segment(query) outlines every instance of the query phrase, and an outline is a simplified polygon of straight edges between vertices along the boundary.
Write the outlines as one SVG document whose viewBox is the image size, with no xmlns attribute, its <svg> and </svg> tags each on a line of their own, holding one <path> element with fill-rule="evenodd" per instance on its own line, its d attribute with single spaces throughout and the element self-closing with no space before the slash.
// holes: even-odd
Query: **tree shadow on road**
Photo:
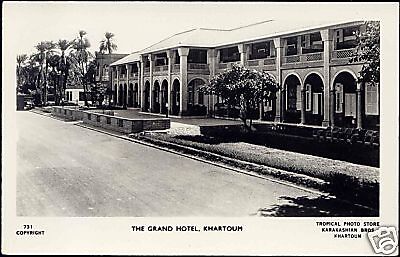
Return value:
<svg viewBox="0 0 400 257">
<path fill-rule="evenodd" d="M 261 208 L 257 211 L 260 216 L 271 217 L 379 217 L 379 211 L 355 205 L 354 204 L 336 199 L 323 196 L 314 198 L 304 196 L 300 197 L 295 197 L 281 196 L 280 199 L 285 201 L 284 203 L 275 205 L 271 208 Z"/>
</svg>

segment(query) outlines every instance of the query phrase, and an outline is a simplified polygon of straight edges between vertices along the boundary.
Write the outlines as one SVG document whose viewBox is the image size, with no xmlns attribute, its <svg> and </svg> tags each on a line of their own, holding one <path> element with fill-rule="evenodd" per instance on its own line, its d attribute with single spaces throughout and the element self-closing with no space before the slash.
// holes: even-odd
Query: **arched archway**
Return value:
<svg viewBox="0 0 400 257">
<path fill-rule="evenodd" d="M 124 98 L 123 93 L 123 85 L 121 84 L 119 85 L 118 96 L 118 105 L 121 106 L 123 105 L 123 96 Z"/>
<path fill-rule="evenodd" d="M 173 82 L 172 86 L 171 95 L 171 114 L 174 115 L 179 115 L 180 107 L 180 81 L 177 79 L 176 78 Z"/>
<path fill-rule="evenodd" d="M 135 83 L 133 93 L 133 107 L 137 108 L 138 106 L 138 83 Z"/>
<path fill-rule="evenodd" d="M 134 91 L 133 85 L 131 82 L 129 85 L 128 101 L 128 107 L 133 107 L 134 105 L 134 101 L 133 97 Z"/>
<path fill-rule="evenodd" d="M 161 89 L 161 113 L 163 114 L 167 113 L 168 109 L 166 105 L 168 102 L 168 82 L 167 80 L 163 80 L 162 82 Z"/>
<path fill-rule="evenodd" d="M 321 126 L 323 121 L 324 101 L 324 86 L 322 78 L 318 74 L 314 73 L 310 73 L 305 79 L 304 83 L 305 97 L 305 114 L 306 124 L 316 125 Z"/>
<path fill-rule="evenodd" d="M 152 112 L 157 113 L 161 112 L 160 111 L 160 86 L 158 81 L 156 80 L 154 83 L 153 88 L 152 111 Z"/>
<path fill-rule="evenodd" d="M 126 83 L 125 82 L 123 89 L 123 103 L 122 101 L 123 108 L 126 108 L 127 106 L 127 99 L 128 87 Z"/>
<path fill-rule="evenodd" d="M 353 127 L 357 126 L 357 88 L 356 79 L 350 72 L 344 71 L 337 74 L 333 82 L 333 88 L 335 93 L 334 110 L 334 124 L 338 126 L 349 127 Z"/>
<path fill-rule="evenodd" d="M 286 99 L 284 108 L 285 108 L 284 116 L 284 120 L 285 122 L 294 123 L 300 123 L 301 121 L 301 82 L 298 76 L 294 75 L 295 74 L 291 74 L 286 77 L 286 78 L 284 82 L 284 86 L 286 90 Z"/>
<path fill-rule="evenodd" d="M 118 89 L 118 85 L 116 84 L 114 84 L 113 93 L 112 91 L 113 95 L 112 102 L 114 107 L 115 106 L 117 105 L 117 99 Z"/>
<path fill-rule="evenodd" d="M 261 117 L 262 120 L 273 121 L 275 120 L 276 112 L 277 96 L 276 92 L 272 93 L 272 92 L 268 94 L 271 96 L 271 97 L 267 99 L 263 99 L 263 101 L 260 107 L 262 108 L 261 110 L 262 112 L 260 113 Z M 275 75 L 271 73 L 267 73 L 274 79 L 275 83 L 277 81 Z"/>
<path fill-rule="evenodd" d="M 205 106 L 205 102 L 204 93 L 200 91 L 201 86 L 205 84 L 204 80 L 197 78 L 191 80 L 188 84 L 187 91 L 188 89 L 188 95 L 187 104 L 188 112 L 189 114 L 194 116 L 199 115 L 206 115 L 207 113 L 207 107 Z"/>
<path fill-rule="evenodd" d="M 144 92 L 143 90 L 144 97 L 143 95 L 144 99 L 144 104 L 143 108 L 144 108 L 143 110 L 147 112 L 149 111 L 150 107 L 150 83 L 151 82 L 147 81 L 145 83 Z"/>
</svg>

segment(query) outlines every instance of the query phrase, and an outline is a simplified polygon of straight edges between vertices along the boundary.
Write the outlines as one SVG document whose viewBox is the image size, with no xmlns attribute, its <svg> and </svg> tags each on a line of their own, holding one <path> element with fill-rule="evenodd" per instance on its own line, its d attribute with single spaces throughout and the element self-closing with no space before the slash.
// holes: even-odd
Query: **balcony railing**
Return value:
<svg viewBox="0 0 400 257">
<path fill-rule="evenodd" d="M 318 61 L 322 61 L 323 59 L 323 52 L 318 52 L 316 53 L 304 54 L 300 55 L 286 56 L 283 57 L 283 63 L 289 64 L 292 63 L 301 63 Z"/>
<path fill-rule="evenodd" d="M 126 74 L 120 74 L 119 79 L 126 79 Z"/>
<path fill-rule="evenodd" d="M 332 56 L 331 54 L 332 59 L 339 59 L 350 58 L 353 54 L 355 51 L 355 49 L 351 48 L 353 49 L 349 49 L 337 50 L 332 51 Z"/>
<path fill-rule="evenodd" d="M 200 63 L 189 63 L 188 65 L 188 69 L 193 70 L 207 70 L 209 69 L 209 65 L 208 64 Z"/>
<path fill-rule="evenodd" d="M 168 71 L 168 65 L 164 65 L 162 66 L 155 66 L 154 68 L 154 72 L 157 72 Z"/>
<path fill-rule="evenodd" d="M 232 65 L 239 64 L 240 64 L 240 61 L 238 61 L 234 62 L 220 63 L 218 65 L 218 69 L 230 69 L 234 66 Z"/>
<path fill-rule="evenodd" d="M 180 64 L 174 64 L 172 67 L 172 71 L 175 72 L 179 72 L 180 70 Z"/>
<path fill-rule="evenodd" d="M 133 72 L 135 73 L 130 73 L 129 77 L 132 78 L 137 78 L 138 76 L 138 72 Z"/>
<path fill-rule="evenodd" d="M 108 81 L 109 80 L 109 76 L 107 75 L 105 75 L 101 77 L 101 80 L 104 81 Z"/>
<path fill-rule="evenodd" d="M 271 57 L 271 58 L 258 59 L 252 60 L 248 60 L 247 62 L 247 66 L 251 67 L 258 66 L 262 66 L 275 65 L 275 57 Z"/>
<path fill-rule="evenodd" d="M 150 67 L 145 67 L 144 69 L 144 73 L 149 73 L 150 71 Z"/>
</svg>

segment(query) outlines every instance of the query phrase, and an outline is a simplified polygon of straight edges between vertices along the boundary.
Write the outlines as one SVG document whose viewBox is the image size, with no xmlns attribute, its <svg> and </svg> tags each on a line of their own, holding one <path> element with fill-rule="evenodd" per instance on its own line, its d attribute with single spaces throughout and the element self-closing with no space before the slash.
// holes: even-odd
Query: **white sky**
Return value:
<svg viewBox="0 0 400 257">
<path fill-rule="evenodd" d="M 46 40 L 71 39 L 75 38 L 79 30 L 85 30 L 92 45 L 91 51 L 98 50 L 99 43 L 106 31 L 114 33 L 118 48 L 117 53 L 129 53 L 140 50 L 173 34 L 189 29 L 198 27 L 215 28 L 230 28 L 270 19 L 277 19 L 283 22 L 296 22 L 296 20 L 318 19 L 322 20 L 363 19 L 379 14 L 379 9 L 367 3 L 349 5 L 341 3 L 337 4 L 288 4 L 255 2 L 251 3 L 205 2 L 190 3 L 186 2 L 90 2 L 65 2 L 61 3 L 51 2 L 39 3 L 17 2 L 5 2 L 3 6 L 3 35 L 12 46 L 16 54 L 25 53 L 29 54 L 35 51 L 34 47 L 38 42 Z M 10 29 L 5 32 L 4 27 Z"/>
</svg>

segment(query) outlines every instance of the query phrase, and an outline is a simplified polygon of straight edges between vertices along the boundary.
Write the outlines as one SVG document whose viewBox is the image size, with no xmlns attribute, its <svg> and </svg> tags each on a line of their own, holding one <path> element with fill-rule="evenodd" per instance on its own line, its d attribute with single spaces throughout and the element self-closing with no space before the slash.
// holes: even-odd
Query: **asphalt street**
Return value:
<svg viewBox="0 0 400 257">
<path fill-rule="evenodd" d="M 17 112 L 17 216 L 24 216 L 109 217 L 132 216 L 156 217 L 165 216 L 244 216 L 257 215 L 258 211 L 291 204 L 288 199 L 313 199 L 319 196 L 300 189 L 270 181 L 238 173 L 205 163 L 80 127 L 72 122 L 66 122 L 30 112 Z"/>
</svg>

